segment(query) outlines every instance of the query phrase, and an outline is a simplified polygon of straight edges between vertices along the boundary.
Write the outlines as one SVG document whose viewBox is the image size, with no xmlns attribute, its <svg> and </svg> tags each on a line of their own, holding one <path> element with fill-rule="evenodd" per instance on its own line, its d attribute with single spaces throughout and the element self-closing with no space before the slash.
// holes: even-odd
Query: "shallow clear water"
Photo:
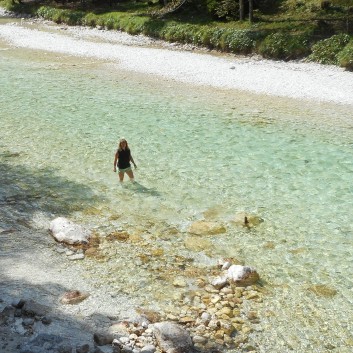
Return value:
<svg viewBox="0 0 353 353">
<path fill-rule="evenodd" d="M 352 262 L 353 208 L 353 134 L 352 107 L 327 104 L 320 104 L 190 86 L 120 71 L 113 64 L 8 48 L 2 43 L 0 55 L 1 112 L 0 147 L 1 183 L 0 196 L 3 200 L 11 196 L 26 195 L 22 210 L 30 218 L 39 213 L 50 213 L 50 217 L 64 215 L 105 233 L 118 228 L 127 229 L 141 227 L 162 234 L 167 227 L 176 227 L 182 236 L 192 221 L 199 219 L 214 219 L 227 225 L 227 234 L 211 237 L 212 247 L 206 254 L 194 253 L 194 258 L 200 262 L 225 256 L 231 256 L 257 268 L 269 292 L 258 309 L 261 314 L 261 328 L 253 334 L 261 352 L 350 352 L 353 345 L 352 328 L 353 308 Z M 127 137 L 138 168 L 135 172 L 137 184 L 119 184 L 113 170 L 113 161 L 118 139 L 122 136 Z M 228 222 L 237 214 L 244 211 L 261 216 L 265 221 L 257 228 L 247 231 Z M 338 292 L 332 297 L 318 296 L 307 290 L 313 285 L 323 285 Z M 163 243 L 178 252 L 185 251 L 179 238 Z M 10 226 L 15 216 L 0 212 L 3 226 Z M 112 221 L 112 215 L 119 215 L 118 221 Z M 28 199 L 34 207 L 27 207 Z"/>
</svg>

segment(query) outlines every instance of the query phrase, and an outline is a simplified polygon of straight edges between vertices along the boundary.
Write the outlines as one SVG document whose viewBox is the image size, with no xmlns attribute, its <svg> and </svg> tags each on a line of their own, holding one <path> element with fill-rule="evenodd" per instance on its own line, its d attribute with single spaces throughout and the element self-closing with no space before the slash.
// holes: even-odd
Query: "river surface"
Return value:
<svg viewBox="0 0 353 353">
<path fill-rule="evenodd" d="M 205 251 L 188 253 L 199 264 L 212 264 L 220 257 L 233 257 L 257 269 L 268 291 L 258 309 L 261 320 L 253 335 L 261 352 L 351 352 L 353 348 L 353 221 L 353 131 L 352 106 L 312 102 L 258 95 L 235 91 L 193 86 L 119 70 L 112 63 L 12 47 L 0 41 L 0 131 L 1 199 L 22 198 L 18 212 L 33 220 L 45 215 L 49 219 L 63 215 L 104 234 L 120 229 L 142 228 L 161 236 L 168 229 L 176 229 L 176 236 L 163 241 L 163 245 L 176 253 L 185 251 L 183 239 L 191 222 L 202 219 L 213 220 L 225 225 L 227 233 L 206 238 L 213 246 Z M 122 186 L 113 172 L 113 162 L 118 140 L 123 136 L 127 139 L 138 168 L 135 172 L 136 185 L 126 180 Z M 230 221 L 241 211 L 257 215 L 265 221 L 251 230 L 235 226 Z M 11 227 L 16 220 L 16 215 L 0 212 L 2 228 Z M 140 276 L 132 271 L 131 276 Z"/>
</svg>

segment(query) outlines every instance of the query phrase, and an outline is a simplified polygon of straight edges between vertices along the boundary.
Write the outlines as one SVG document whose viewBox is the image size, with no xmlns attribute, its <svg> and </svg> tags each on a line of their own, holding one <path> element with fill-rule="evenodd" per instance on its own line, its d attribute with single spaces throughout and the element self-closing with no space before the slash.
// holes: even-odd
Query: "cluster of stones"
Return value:
<svg viewBox="0 0 353 353">
<path fill-rule="evenodd" d="M 248 340 L 248 336 L 252 330 L 252 325 L 260 322 L 256 312 L 248 308 L 252 305 L 247 305 L 248 309 L 244 310 L 243 303 L 245 301 L 249 302 L 262 302 L 262 293 L 255 284 L 259 279 L 257 272 L 248 266 L 233 265 L 228 261 L 221 260 L 219 265 L 222 269 L 222 276 L 207 278 L 198 278 L 197 283 L 199 290 L 192 291 L 178 302 L 166 315 L 166 319 L 182 324 L 191 334 L 195 347 L 204 350 L 221 349 L 225 347 L 229 348 L 246 346 Z"/>
<path fill-rule="evenodd" d="M 254 349 L 248 341 L 249 335 L 252 331 L 252 325 L 260 322 L 255 310 L 249 309 L 250 304 L 244 308 L 243 302 L 262 302 L 262 293 L 255 284 L 259 280 L 259 276 L 254 268 L 231 263 L 233 262 L 229 259 L 219 261 L 216 269 L 210 269 L 205 271 L 210 277 L 203 276 L 196 279 L 197 290 L 191 290 L 183 278 L 174 278 L 173 285 L 182 289 L 180 298 L 169 307 L 158 313 L 144 310 L 139 314 L 146 319 L 142 325 L 131 322 L 115 323 L 108 332 L 95 334 L 94 339 L 97 347 L 105 346 L 117 352 L 129 352 L 133 353 L 146 352 L 163 352 L 161 341 L 156 338 L 155 325 L 160 324 L 164 325 L 173 324 L 174 331 L 184 330 L 184 341 L 191 341 L 190 349 L 196 349 L 200 351 L 214 351 L 237 347 L 250 352 Z M 100 246 L 98 241 L 95 247 L 94 235 L 90 236 L 78 226 L 65 219 L 56 219 L 51 224 L 50 229 L 53 235 L 58 241 L 73 245 L 80 243 L 90 243 L 86 255 Z M 123 231 L 108 235 L 107 239 L 126 241 L 129 237 Z M 192 233 L 199 229 L 201 233 L 205 232 L 205 226 L 210 227 L 209 222 L 197 222 Z M 239 223 L 247 219 L 247 225 L 256 224 L 257 219 L 241 215 Z M 164 267 L 157 265 L 158 272 L 161 276 Z M 167 265 L 169 277 L 173 272 Z"/>
<path fill-rule="evenodd" d="M 146 319 L 142 319 L 140 323 L 134 323 L 125 321 L 113 324 L 109 329 L 109 333 L 95 333 L 94 336 L 96 347 L 95 353 L 111 352 L 114 353 L 160 353 L 164 352 L 173 353 L 194 352 L 194 347 L 189 333 L 179 324 L 171 322 L 160 322 L 152 324 Z"/>
<path fill-rule="evenodd" d="M 250 302 L 262 302 L 262 294 L 258 287 L 254 284 L 259 278 L 255 270 L 244 266 L 232 265 L 228 262 L 222 262 L 223 271 L 234 277 L 227 277 L 226 283 L 220 284 L 217 277 L 213 278 L 200 278 L 196 281 L 200 289 L 191 291 L 186 294 L 168 310 L 162 312 L 140 309 L 139 314 L 146 320 L 141 324 L 122 322 L 114 324 L 106 334 L 95 335 L 95 342 L 100 345 L 112 342 L 115 352 L 129 352 L 133 353 L 154 352 L 172 352 L 191 352 L 195 350 L 201 352 L 207 352 L 224 351 L 224 348 L 238 348 L 249 352 L 257 350 L 248 341 L 249 335 L 252 331 L 252 325 L 260 322 L 256 312 L 248 308 L 252 305 L 247 305 L 247 311 L 243 306 L 244 301 Z M 168 349 L 163 349 L 167 345 L 160 337 L 156 328 L 161 327 L 166 331 L 169 340 L 173 337 L 174 344 L 168 343 Z M 175 279 L 175 286 L 183 285 L 182 280 Z M 186 348 L 180 348 L 180 342 L 189 342 Z M 242 272 L 243 278 L 238 277 Z"/>
<path fill-rule="evenodd" d="M 234 288 L 226 287 L 219 290 L 207 285 L 204 292 L 196 292 L 192 302 L 186 303 L 188 300 L 181 303 L 181 310 L 178 315 L 175 311 L 168 314 L 167 319 L 182 323 L 189 331 L 193 339 L 195 346 L 202 349 L 220 349 L 224 347 L 230 348 L 243 346 L 247 343 L 249 334 L 252 330 L 251 323 L 258 323 L 258 317 L 255 311 L 243 312 L 242 305 L 244 300 L 250 300 L 261 301 L 261 293 L 258 292 L 255 287 L 243 288 Z"/>
<path fill-rule="evenodd" d="M 43 305 L 37 303 L 31 300 L 26 301 L 22 299 L 18 300 L 14 299 L 11 305 L 5 306 L 5 307 L 0 314 L 0 325 L 13 325 L 16 329 L 18 333 L 29 335 L 33 333 L 33 326 L 36 322 L 40 322 L 45 325 L 49 325 L 51 322 L 51 318 L 47 316 L 49 308 Z"/>
<path fill-rule="evenodd" d="M 58 329 L 48 330 L 44 329 L 42 325 L 49 326 L 55 322 L 56 318 L 49 307 L 38 303 L 32 300 L 13 300 L 12 304 L 4 307 L 0 314 L 0 326 L 9 328 L 11 332 L 16 333 L 29 338 L 22 345 L 17 346 L 17 351 L 21 353 L 51 353 L 55 352 L 64 353 L 156 353 L 168 352 L 172 353 L 185 352 L 192 352 L 193 348 L 192 341 L 188 332 L 178 324 L 167 322 L 163 322 L 152 324 L 145 318 L 141 316 L 139 321 L 129 322 L 125 321 L 112 324 L 106 333 L 97 332 L 92 336 L 94 343 L 90 340 L 79 344 L 72 342 L 77 341 L 74 336 L 72 340 L 60 335 L 60 331 L 56 334 L 49 333 Z M 64 304 L 76 304 L 85 299 L 87 295 L 78 291 L 66 292 L 59 301 Z M 49 312 L 52 316 L 47 316 Z"/>
<path fill-rule="evenodd" d="M 40 353 L 53 352 L 72 353 L 73 348 L 68 339 L 66 339 L 60 336 L 47 333 L 45 333 L 46 329 L 43 327 L 49 327 L 52 323 L 54 319 L 50 314 L 51 308 L 47 306 L 38 303 L 32 300 L 14 299 L 11 304 L 4 307 L 0 314 L 0 326 L 10 329 L 8 334 L 15 333 L 23 337 L 28 337 L 28 340 L 23 344 L 18 346 L 16 351 L 23 353 Z M 76 353 L 87 353 L 89 346 L 86 342 L 86 344 L 78 345 L 74 348 Z M 6 349 L 6 342 L 4 346 L 0 348 Z"/>
</svg>

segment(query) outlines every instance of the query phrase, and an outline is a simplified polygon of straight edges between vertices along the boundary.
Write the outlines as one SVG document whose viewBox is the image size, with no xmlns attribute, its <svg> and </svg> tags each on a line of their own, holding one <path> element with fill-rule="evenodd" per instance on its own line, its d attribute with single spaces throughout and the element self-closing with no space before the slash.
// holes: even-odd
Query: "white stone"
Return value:
<svg viewBox="0 0 353 353">
<path fill-rule="evenodd" d="M 254 283 L 259 279 L 259 275 L 257 273 L 255 269 L 248 266 L 234 265 L 233 265 L 228 269 L 227 274 L 227 276 L 229 281 L 241 284 L 243 283 L 248 285 L 252 283 Z"/>
<path fill-rule="evenodd" d="M 220 289 L 224 287 L 227 283 L 228 278 L 226 277 L 228 276 L 219 276 L 212 278 L 210 282 L 215 288 Z"/>
<path fill-rule="evenodd" d="M 193 338 L 193 342 L 196 343 L 201 344 L 205 344 L 207 342 L 207 338 L 201 336 L 195 335 Z"/>
<path fill-rule="evenodd" d="M 201 318 L 202 322 L 209 322 L 211 319 L 211 315 L 209 313 L 205 312 L 204 311 L 201 315 Z"/>
<path fill-rule="evenodd" d="M 71 260 L 80 260 L 84 259 L 85 255 L 84 257 L 84 254 L 80 253 L 82 254 L 75 254 L 68 256 L 68 259 Z"/>
<path fill-rule="evenodd" d="M 147 345 L 141 349 L 141 353 L 154 353 L 156 351 L 156 347 L 153 345 Z"/>
<path fill-rule="evenodd" d="M 187 284 L 184 278 L 180 277 L 178 277 L 173 281 L 173 285 L 176 287 L 186 287 L 187 285 Z"/>
<path fill-rule="evenodd" d="M 128 344 L 130 341 L 129 337 L 121 336 L 123 337 L 119 337 L 119 341 L 123 344 Z"/>
<path fill-rule="evenodd" d="M 231 262 L 227 261 L 222 265 L 222 270 L 225 270 L 230 269 L 228 268 L 232 265 Z"/>
<path fill-rule="evenodd" d="M 90 231 L 79 225 L 63 217 L 59 217 L 51 221 L 49 228 L 53 236 L 57 241 L 62 242 L 69 244 L 75 244 L 88 243 L 90 235 Z"/>
</svg>

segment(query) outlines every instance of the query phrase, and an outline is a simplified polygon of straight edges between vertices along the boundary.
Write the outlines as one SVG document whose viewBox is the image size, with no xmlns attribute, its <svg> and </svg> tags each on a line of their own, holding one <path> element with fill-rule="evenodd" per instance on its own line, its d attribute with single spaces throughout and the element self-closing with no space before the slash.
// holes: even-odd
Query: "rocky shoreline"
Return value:
<svg viewBox="0 0 353 353">
<path fill-rule="evenodd" d="M 7 251 L 1 251 L 1 265 L 12 278 L 2 277 L 0 304 L 0 339 L 2 352 L 41 353 L 47 352 L 108 353 L 190 352 L 257 351 L 253 344 L 249 342 L 249 336 L 258 322 L 259 318 L 252 304 L 262 303 L 263 289 L 258 284 L 259 277 L 255 270 L 249 267 L 232 263 L 235 259 L 223 259 L 213 266 L 202 270 L 197 277 L 190 278 L 191 286 L 184 272 L 188 259 L 181 260 L 179 275 L 171 275 L 176 294 L 172 304 L 160 310 L 155 310 L 148 307 L 136 307 L 131 300 L 124 314 L 110 302 L 109 307 L 117 310 L 109 315 L 94 312 L 92 316 L 85 313 L 85 308 L 91 305 L 96 306 L 112 299 L 104 295 L 97 293 L 91 280 L 84 280 L 85 288 L 81 291 L 82 279 L 76 264 L 81 264 L 84 258 L 100 261 L 104 257 L 110 256 L 104 250 L 106 241 L 116 241 L 123 243 L 133 241 L 134 246 L 141 246 L 126 232 L 117 232 L 103 239 L 98 240 L 96 235 L 64 218 L 57 218 L 50 226 L 54 238 L 60 237 L 61 243 L 57 242 L 47 233 L 43 243 L 44 232 L 38 232 L 36 237 L 33 232 L 18 231 L 19 225 L 9 229 L 1 229 L 0 235 L 3 242 L 7 244 Z M 15 239 L 21 234 L 24 241 L 31 239 L 31 246 L 41 246 L 37 242 L 42 239 L 42 252 L 30 261 L 22 264 L 27 267 L 27 273 L 17 272 L 11 268 L 12 256 L 16 252 Z M 36 284 L 37 274 L 32 267 L 36 264 L 53 263 L 52 267 L 46 267 L 47 275 L 52 279 L 52 283 L 45 282 L 44 287 Z M 71 276 L 78 289 L 66 291 L 61 285 L 55 290 L 51 287 L 55 281 L 55 271 L 65 281 L 65 276 Z M 196 224 L 191 230 L 212 233 L 212 227 L 206 221 L 204 225 Z M 58 264 L 64 260 L 73 265 L 58 270 Z M 21 284 L 17 278 L 20 273 L 25 279 Z M 116 304 L 123 298 L 117 292 Z M 145 259 L 150 267 L 154 264 L 150 259 Z M 155 251 L 157 258 L 162 256 Z M 49 259 L 45 253 L 50 252 Z"/>
</svg>

